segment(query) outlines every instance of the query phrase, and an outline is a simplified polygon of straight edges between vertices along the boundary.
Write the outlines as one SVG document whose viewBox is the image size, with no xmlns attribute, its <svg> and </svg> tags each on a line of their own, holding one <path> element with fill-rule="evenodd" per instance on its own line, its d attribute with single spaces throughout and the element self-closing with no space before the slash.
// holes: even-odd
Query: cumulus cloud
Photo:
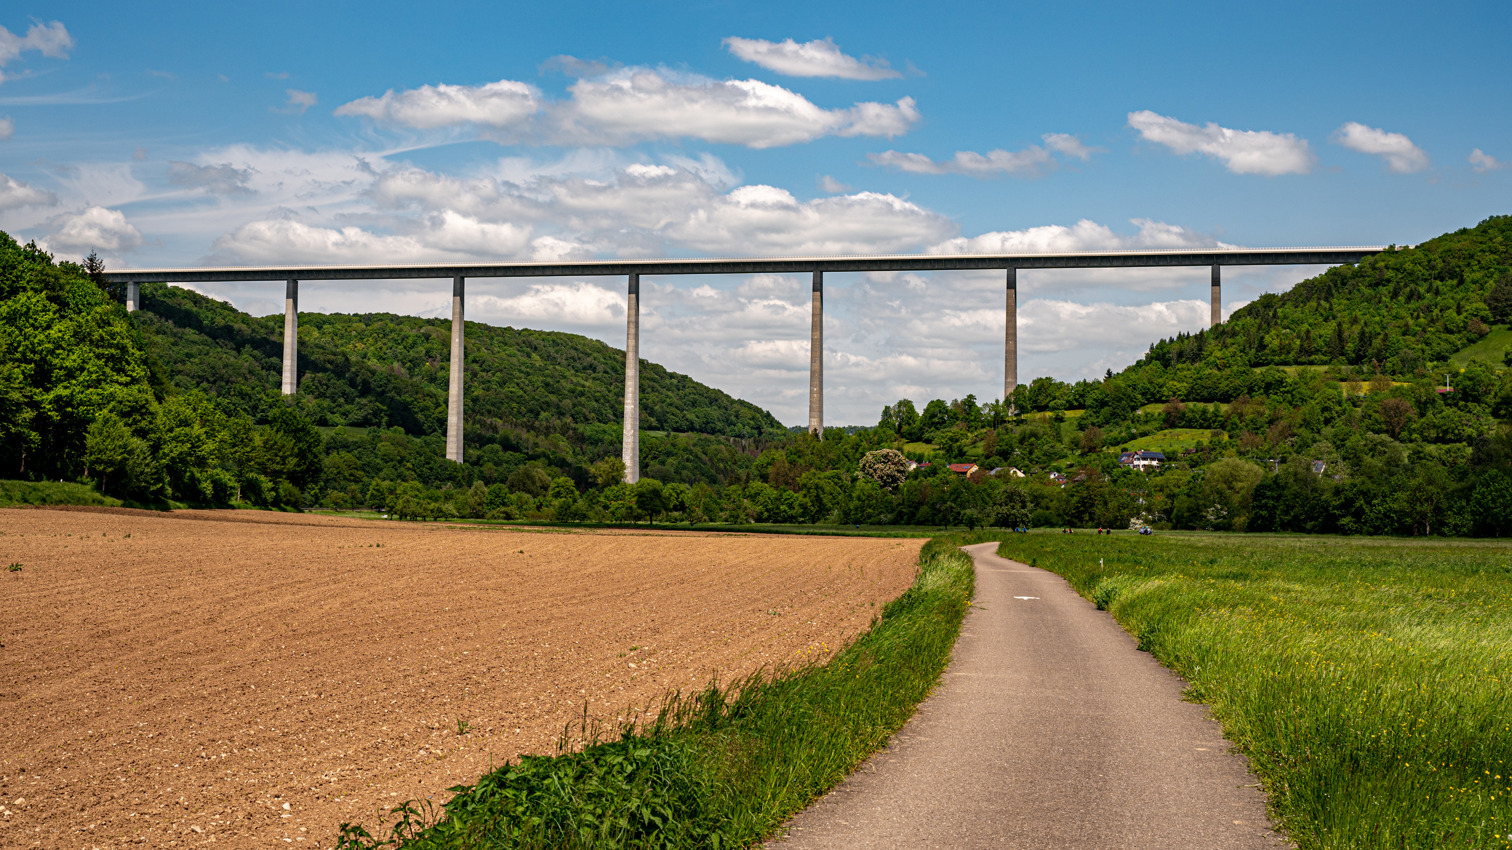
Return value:
<svg viewBox="0 0 1512 850">
<path fill-rule="evenodd" d="M 1100 302 L 1087 304 L 1066 300 L 1044 298 L 1027 301 L 1018 311 L 1020 349 L 1025 352 L 1040 353 L 1073 351 L 1083 346 L 1086 340 L 1097 339 L 1101 345 L 1141 350 L 1153 341 L 1204 326 L 1209 316 L 1209 303 L 1196 299 L 1128 305 Z"/>
<path fill-rule="evenodd" d="M 896 78 L 903 76 L 884 60 L 871 57 L 856 58 L 842 53 L 831 38 L 799 43 L 790 38 L 778 43 L 759 39 L 747 39 L 733 36 L 723 39 L 724 46 L 736 57 L 784 75 L 799 77 L 825 77 L 869 81 Z"/>
<path fill-rule="evenodd" d="M 479 317 L 494 316 L 511 323 L 534 322 L 551 322 L 577 327 L 599 327 L 607 329 L 623 325 L 626 309 L 626 296 L 623 292 L 585 281 L 531 283 L 525 292 L 501 296 L 489 294 L 477 297 L 469 307 L 470 315 Z"/>
<path fill-rule="evenodd" d="M 228 162 L 202 166 L 180 161 L 173 161 L 169 163 L 168 179 L 173 185 L 189 189 L 201 189 L 211 194 L 227 195 L 252 193 L 247 184 L 253 175 L 251 168 L 236 168 Z"/>
<path fill-rule="evenodd" d="M 928 249 L 929 253 L 1003 254 L 1026 253 L 1069 253 L 1095 251 L 1209 249 L 1220 249 L 1236 247 L 1210 236 L 1182 227 L 1148 219 L 1131 219 L 1138 232 L 1127 236 L 1117 233 L 1107 226 L 1084 218 L 1072 226 L 1046 225 L 1014 231 L 998 231 L 985 233 L 972 237 L 958 237 L 941 242 Z"/>
<path fill-rule="evenodd" d="M 25 36 L 19 36 L 0 25 L 0 68 L 19 58 L 26 52 L 34 51 L 51 58 L 67 59 L 69 50 L 75 45 L 73 39 L 61 22 L 55 21 L 48 23 L 34 23 L 28 30 Z M 0 72 L 0 83 L 5 79 L 5 75 Z"/>
<path fill-rule="evenodd" d="M 14 121 L 8 116 L 0 116 L 0 141 L 10 140 L 14 132 Z"/>
<path fill-rule="evenodd" d="M 784 189 L 765 185 L 747 185 L 712 200 L 707 206 L 692 210 L 685 219 L 667 228 L 667 235 L 678 244 L 714 255 L 811 255 L 815 256 L 905 252 L 941 240 L 956 229 L 953 221 L 893 195 L 868 192 L 828 197 L 801 202 Z"/>
<path fill-rule="evenodd" d="M 120 211 L 92 205 L 81 212 L 59 216 L 50 222 L 52 229 L 45 241 L 49 249 L 68 254 L 86 254 L 90 252 L 102 252 L 117 253 L 134 249 L 142 244 L 142 236 Z"/>
<path fill-rule="evenodd" d="M 1330 140 L 1344 147 L 1363 153 L 1380 156 L 1386 161 L 1388 169 L 1394 173 L 1412 173 L 1422 171 L 1430 166 L 1429 157 L 1405 135 L 1385 131 L 1356 122 L 1347 122 L 1334 132 Z"/>
<path fill-rule="evenodd" d="M 368 117 L 381 124 L 426 129 L 464 125 L 478 125 L 499 128 L 514 125 L 536 113 L 541 107 L 541 92 L 525 83 L 508 79 L 477 86 L 431 85 L 400 92 L 390 90 L 380 97 L 364 97 L 342 105 L 335 110 L 335 115 Z"/>
<path fill-rule="evenodd" d="M 0 211 L 30 206 L 51 206 L 57 203 L 57 197 L 49 192 L 42 191 L 0 172 Z"/>
<path fill-rule="evenodd" d="M 1485 153 L 1480 148 L 1475 148 L 1467 158 L 1476 172 L 1483 173 L 1508 167 L 1508 163 L 1500 162 L 1494 157 Z"/>
<path fill-rule="evenodd" d="M 1248 131 L 1225 128 L 1211 122 L 1201 127 L 1147 110 L 1128 113 L 1128 125 L 1139 133 L 1144 140 L 1163 145 L 1178 154 L 1200 153 L 1222 161 L 1230 172 L 1238 174 L 1259 174 L 1269 176 L 1288 174 L 1307 174 L 1316 162 L 1308 142 L 1289 133 L 1281 134 L 1264 131 Z"/>
<path fill-rule="evenodd" d="M 792 145 L 829 135 L 894 137 L 905 132 L 921 118 L 912 97 L 890 104 L 865 102 L 838 109 L 823 109 L 793 91 L 756 80 L 721 80 L 633 67 L 575 81 L 567 100 L 548 103 L 537 89 L 524 83 L 506 80 L 475 87 L 439 85 L 364 98 L 339 106 L 336 115 L 367 117 L 386 125 L 426 129 L 473 125 L 513 138 L 572 145 L 597 144 L 620 146 L 646 140 L 686 138 L 758 148 Z"/>
<path fill-rule="evenodd" d="M 252 221 L 217 239 L 213 247 L 217 255 L 239 262 L 268 263 L 356 264 L 443 262 L 482 258 L 519 259 L 530 242 L 531 228 L 514 224 L 485 222 L 451 211 L 442 211 L 412 225 L 406 232 L 384 234 L 352 225 L 336 228 L 309 225 L 287 218 Z"/>
<path fill-rule="evenodd" d="M 875 165 L 908 173 L 933 175 L 956 174 L 984 178 L 1005 174 L 1023 178 L 1038 177 L 1058 167 L 1052 151 L 1081 160 L 1086 160 L 1099 149 L 1086 146 L 1075 137 L 1068 134 L 1044 134 L 1045 146 L 1031 146 L 1019 151 L 993 150 L 985 154 L 969 151 L 958 151 L 950 160 L 936 161 L 923 154 L 889 150 L 881 153 L 868 153 L 868 159 Z"/>
<path fill-rule="evenodd" d="M 789 89 L 754 80 L 717 80 L 694 76 L 677 76 L 645 69 L 630 69 L 591 80 L 580 80 L 572 86 L 572 101 L 560 112 L 565 136 L 600 140 L 615 145 L 649 139 L 686 137 L 756 148 L 778 147 L 810 141 L 828 135 L 893 137 L 904 133 L 921 118 L 912 98 L 904 97 L 894 104 L 859 103 L 845 109 L 824 109 Z"/>
<path fill-rule="evenodd" d="M 1079 138 L 1071 134 L 1059 133 L 1049 133 L 1042 136 L 1047 148 L 1057 153 L 1083 161 L 1089 160 L 1093 153 L 1102 152 L 1102 148 L 1086 146 Z"/>
<path fill-rule="evenodd" d="M 407 236 L 375 234 L 357 227 L 329 228 L 309 225 L 289 219 L 268 219 L 250 222 L 216 240 L 213 247 L 215 253 L 249 263 L 281 264 L 286 263 L 353 264 L 385 262 L 422 262 L 436 258 L 416 240 Z"/>
</svg>

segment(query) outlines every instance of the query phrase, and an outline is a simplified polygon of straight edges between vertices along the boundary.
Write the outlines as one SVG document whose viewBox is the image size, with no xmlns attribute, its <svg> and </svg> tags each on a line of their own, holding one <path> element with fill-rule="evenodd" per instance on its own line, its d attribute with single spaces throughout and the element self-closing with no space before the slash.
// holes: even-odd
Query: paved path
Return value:
<svg viewBox="0 0 1512 850">
<path fill-rule="evenodd" d="M 1242 758 L 1233 754 L 1203 706 L 1181 701 L 1183 683 L 1136 646 L 1132 638 L 1055 574 L 994 556 L 995 542 L 966 548 L 977 564 L 977 596 L 941 685 L 893 741 L 841 786 L 789 823 L 789 837 L 771 842 L 774 848 L 1093 848 L 1226 850 L 1291 846 L 1269 829 L 1264 800 Z"/>
</svg>

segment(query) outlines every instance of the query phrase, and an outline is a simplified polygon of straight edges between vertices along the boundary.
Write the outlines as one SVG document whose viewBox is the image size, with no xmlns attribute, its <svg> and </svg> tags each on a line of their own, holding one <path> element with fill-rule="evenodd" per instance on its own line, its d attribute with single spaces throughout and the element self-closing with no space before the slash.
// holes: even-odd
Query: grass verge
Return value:
<svg viewBox="0 0 1512 850">
<path fill-rule="evenodd" d="M 1302 849 L 1512 847 L 1512 566 L 1512 552 L 1505 543 L 1247 535 L 1068 536 L 1016 535 L 1000 546 L 1002 555 L 1052 570 L 1117 619 L 1149 652 L 1189 681 L 1191 699 L 1206 703 L 1263 780 L 1279 822 Z"/>
<path fill-rule="evenodd" d="M 0 508 L 22 505 L 48 505 L 121 506 L 123 501 L 102 495 L 89 485 L 69 482 L 0 480 Z"/>
<path fill-rule="evenodd" d="M 925 544 L 915 585 L 886 605 L 869 630 L 825 664 L 772 675 L 760 672 L 742 681 L 689 694 L 669 694 L 651 723 L 617 729 L 610 740 L 586 718 L 562 738 L 587 737 L 588 747 L 556 756 L 525 757 L 483 776 L 475 785 L 452 788 L 454 796 L 440 809 L 411 802 L 392 810 L 399 820 L 374 836 L 361 826 L 344 824 L 337 846 L 343 850 L 371 850 L 382 847 L 431 848 L 730 848 L 747 846 L 772 834 L 784 821 L 844 778 L 906 721 L 937 682 L 946 665 L 975 584 L 970 559 L 955 547 L 979 538 L 953 534 Z"/>
</svg>

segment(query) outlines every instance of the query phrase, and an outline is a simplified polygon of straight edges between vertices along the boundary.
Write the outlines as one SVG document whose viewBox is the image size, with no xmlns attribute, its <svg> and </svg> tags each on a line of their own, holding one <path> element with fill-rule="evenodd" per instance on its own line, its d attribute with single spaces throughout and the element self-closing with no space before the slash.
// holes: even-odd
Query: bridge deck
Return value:
<svg viewBox="0 0 1512 850">
<path fill-rule="evenodd" d="M 482 264 L 385 265 L 357 266 L 257 266 L 213 268 L 129 269 L 105 272 L 106 280 L 123 283 L 312 280 L 380 280 L 426 278 L 487 278 L 510 277 L 729 274 L 1027 269 L 1273 265 L 1334 265 L 1352 263 L 1389 249 L 1382 246 L 1310 247 L 1207 250 L 992 254 L 941 254 L 784 258 L 750 258 L 630 259 Z"/>
</svg>

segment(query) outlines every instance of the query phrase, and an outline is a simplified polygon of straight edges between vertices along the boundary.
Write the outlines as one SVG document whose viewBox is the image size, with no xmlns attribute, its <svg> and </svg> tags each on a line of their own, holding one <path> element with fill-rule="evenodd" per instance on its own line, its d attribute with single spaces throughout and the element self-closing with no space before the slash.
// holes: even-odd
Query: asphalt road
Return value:
<svg viewBox="0 0 1512 850">
<path fill-rule="evenodd" d="M 843 784 L 789 823 L 787 836 L 767 845 L 782 848 L 1116 848 L 1217 850 L 1291 847 L 1270 825 L 1262 796 L 1242 757 L 1234 754 L 1203 706 L 1181 701 L 1183 683 L 1137 647 L 1126 632 L 1054 574 L 994 556 L 995 542 L 967 547 L 977 567 L 977 596 L 940 687 L 891 743 Z"/>
</svg>

